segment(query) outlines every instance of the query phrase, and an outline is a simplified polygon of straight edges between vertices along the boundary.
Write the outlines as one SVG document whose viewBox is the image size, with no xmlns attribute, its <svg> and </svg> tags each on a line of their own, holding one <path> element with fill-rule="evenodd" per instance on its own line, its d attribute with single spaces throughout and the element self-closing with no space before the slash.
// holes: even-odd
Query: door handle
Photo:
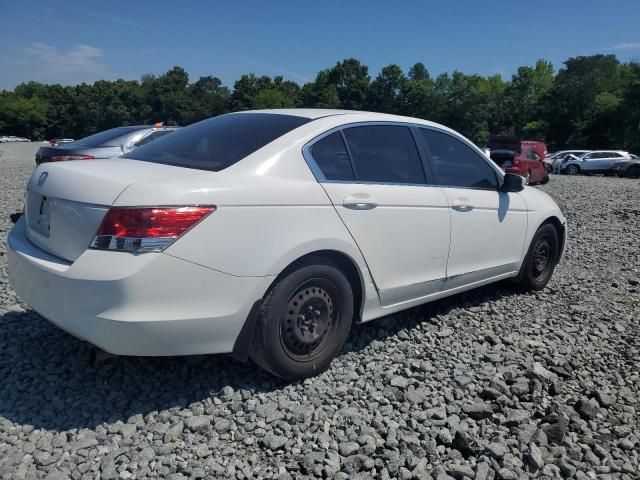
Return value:
<svg viewBox="0 0 640 480">
<path fill-rule="evenodd" d="M 460 212 L 468 212 L 473 210 L 473 208 L 474 208 L 469 199 L 465 198 L 461 198 L 454 200 L 452 203 L 452 209 L 453 209 Z"/>
<path fill-rule="evenodd" d="M 370 195 L 366 194 L 353 194 L 355 195 L 350 195 L 344 198 L 343 203 L 343 207 L 354 210 L 370 210 L 375 208 L 379 205 L 375 201 Z"/>
<path fill-rule="evenodd" d="M 453 205 L 452 208 L 457 211 L 462 212 L 468 212 L 473 210 L 473 206 L 469 205 Z"/>
<path fill-rule="evenodd" d="M 344 202 L 343 205 L 346 208 L 354 210 L 369 210 L 373 209 L 377 207 L 377 203 L 367 202 Z"/>
</svg>

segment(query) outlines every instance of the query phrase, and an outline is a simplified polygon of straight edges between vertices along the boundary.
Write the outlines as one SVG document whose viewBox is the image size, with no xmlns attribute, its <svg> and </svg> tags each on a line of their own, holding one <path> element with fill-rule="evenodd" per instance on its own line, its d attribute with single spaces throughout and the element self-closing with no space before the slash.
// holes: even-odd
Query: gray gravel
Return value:
<svg viewBox="0 0 640 480">
<path fill-rule="evenodd" d="M 356 327 L 342 353 L 330 370 L 316 378 L 288 385 L 226 356 L 153 359 L 117 358 L 92 369 L 88 362 L 89 346 L 56 328 L 20 303 L 7 283 L 5 258 L 8 213 L 21 208 L 24 184 L 33 167 L 36 144 L 0 144 L 0 477 L 4 479 L 39 478 L 55 479 L 226 478 L 399 478 L 404 479 L 639 478 L 640 464 L 640 341 L 638 335 L 640 284 L 640 182 L 630 179 L 554 176 L 545 189 L 563 205 L 570 221 L 570 236 L 565 259 L 546 290 L 524 295 L 507 284 L 495 285 Z"/>
</svg>

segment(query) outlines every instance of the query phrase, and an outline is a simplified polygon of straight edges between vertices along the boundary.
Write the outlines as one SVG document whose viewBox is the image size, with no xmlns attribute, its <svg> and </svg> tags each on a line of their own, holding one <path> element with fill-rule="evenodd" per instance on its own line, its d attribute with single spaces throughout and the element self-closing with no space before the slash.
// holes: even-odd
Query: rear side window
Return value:
<svg viewBox="0 0 640 480">
<path fill-rule="evenodd" d="M 313 144 L 309 150 L 313 158 L 327 180 L 338 180 L 345 181 L 354 180 L 354 175 L 346 148 L 340 132 L 334 132 Z"/>
<path fill-rule="evenodd" d="M 149 143 L 122 157 L 162 164 L 212 171 L 219 171 L 234 164 L 285 134 L 310 121 L 310 118 L 287 115 L 260 113 L 239 113 L 222 115 L 196 123 Z"/>
<path fill-rule="evenodd" d="M 428 129 L 421 128 L 420 132 L 427 144 L 431 155 L 432 166 L 435 171 L 439 185 L 447 186 L 487 189 L 496 189 L 498 185 L 497 174 L 484 158 L 463 142 L 448 134 Z"/>
<path fill-rule="evenodd" d="M 414 141 L 408 126 L 372 125 L 346 128 L 344 132 L 354 166 L 356 178 L 360 181 L 391 183 L 420 184 L 426 184 L 424 170 Z"/>
</svg>

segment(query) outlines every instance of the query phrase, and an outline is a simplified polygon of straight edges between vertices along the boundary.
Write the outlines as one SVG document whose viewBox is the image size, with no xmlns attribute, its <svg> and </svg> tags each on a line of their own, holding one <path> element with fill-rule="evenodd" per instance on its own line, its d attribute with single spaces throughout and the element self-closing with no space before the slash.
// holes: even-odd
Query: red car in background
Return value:
<svg viewBox="0 0 640 480">
<path fill-rule="evenodd" d="M 491 159 L 507 173 L 514 173 L 522 176 L 526 178 L 528 184 L 546 184 L 549 180 L 549 172 L 543 160 L 546 156 L 547 150 L 546 146 L 543 142 L 526 140 L 522 141 L 516 137 L 506 136 L 491 136 L 488 145 Z"/>
</svg>

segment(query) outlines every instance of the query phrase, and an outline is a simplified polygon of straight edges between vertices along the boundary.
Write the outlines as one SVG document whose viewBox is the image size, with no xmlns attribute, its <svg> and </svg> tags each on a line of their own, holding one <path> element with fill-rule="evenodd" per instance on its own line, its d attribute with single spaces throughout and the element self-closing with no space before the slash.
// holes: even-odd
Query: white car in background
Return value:
<svg viewBox="0 0 640 480">
<path fill-rule="evenodd" d="M 558 167 L 560 173 L 564 173 L 570 175 L 576 175 L 581 173 L 590 174 L 602 173 L 607 174 L 612 173 L 613 167 L 616 162 L 627 161 L 631 159 L 631 155 L 628 152 L 619 150 L 597 150 L 585 153 L 576 158 L 571 156 L 565 158 Z"/>
<path fill-rule="evenodd" d="M 509 277 L 528 289 L 542 289 L 548 282 L 565 246 L 566 220 L 557 205 L 544 191 L 524 186 L 522 176 L 505 174 L 470 141 L 444 126 L 413 118 L 353 111 L 291 109 L 234 113 L 199 122 L 116 159 L 40 164 L 28 182 L 25 211 L 8 237 L 8 261 L 11 283 L 20 297 L 53 323 L 113 354 L 151 356 L 233 352 L 238 358 L 250 358 L 275 375 L 290 379 L 311 376 L 323 371 L 340 351 L 353 323 L 363 322 Z"/>
<path fill-rule="evenodd" d="M 544 160 L 544 162 L 549 165 L 553 173 L 560 173 L 559 168 L 561 164 L 565 159 L 569 159 L 573 157 L 577 158 L 585 154 L 590 152 L 590 150 L 564 150 L 562 151 L 556 152 L 548 156 Z"/>
</svg>

